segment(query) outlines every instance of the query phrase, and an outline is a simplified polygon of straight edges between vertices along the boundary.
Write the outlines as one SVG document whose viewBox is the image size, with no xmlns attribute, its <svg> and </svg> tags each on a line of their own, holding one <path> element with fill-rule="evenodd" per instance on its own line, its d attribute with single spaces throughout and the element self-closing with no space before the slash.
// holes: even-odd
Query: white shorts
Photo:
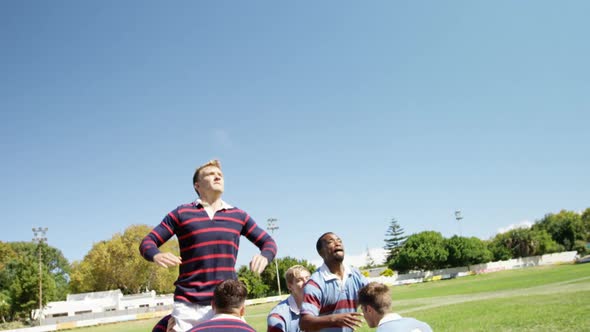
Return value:
<svg viewBox="0 0 590 332">
<path fill-rule="evenodd" d="M 190 304 L 182 302 L 176 302 L 175 300 L 173 307 L 172 314 L 171 314 L 175 321 L 174 330 L 176 332 L 184 332 L 189 330 L 197 324 L 205 321 L 210 319 L 214 316 L 214 312 L 211 306 L 205 306 L 194 304 Z"/>
</svg>

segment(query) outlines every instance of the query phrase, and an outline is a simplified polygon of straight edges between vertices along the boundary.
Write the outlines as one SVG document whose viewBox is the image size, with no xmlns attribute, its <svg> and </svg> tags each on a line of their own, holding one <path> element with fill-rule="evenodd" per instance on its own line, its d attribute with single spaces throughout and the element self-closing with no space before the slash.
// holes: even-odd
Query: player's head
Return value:
<svg viewBox="0 0 590 332">
<path fill-rule="evenodd" d="M 247 290 L 243 283 L 238 280 L 229 279 L 223 281 L 216 287 L 214 291 L 212 305 L 216 314 L 224 313 L 227 314 L 238 314 L 242 317 L 244 314 L 245 302 L 247 295 Z"/>
<path fill-rule="evenodd" d="M 323 258 L 324 262 L 342 262 L 344 259 L 344 247 L 341 239 L 335 234 L 331 232 L 327 232 L 320 236 L 316 243 L 316 249 L 319 255 Z"/>
<path fill-rule="evenodd" d="M 285 278 L 287 283 L 287 287 L 292 295 L 297 299 L 303 299 L 303 288 L 305 284 L 310 277 L 310 271 L 302 265 L 294 265 L 289 268 L 285 273 Z"/>
<path fill-rule="evenodd" d="M 373 328 L 377 326 L 382 317 L 390 311 L 392 301 L 389 288 L 388 286 L 377 282 L 371 282 L 359 290 L 358 299 L 361 309 L 369 327 Z"/>
<path fill-rule="evenodd" d="M 223 193 L 224 189 L 224 181 L 223 174 L 219 160 L 211 160 L 206 163 L 198 167 L 195 171 L 193 175 L 193 186 L 200 198 L 202 194 L 208 195 L 207 194 L 215 192 L 219 193 Z"/>
</svg>

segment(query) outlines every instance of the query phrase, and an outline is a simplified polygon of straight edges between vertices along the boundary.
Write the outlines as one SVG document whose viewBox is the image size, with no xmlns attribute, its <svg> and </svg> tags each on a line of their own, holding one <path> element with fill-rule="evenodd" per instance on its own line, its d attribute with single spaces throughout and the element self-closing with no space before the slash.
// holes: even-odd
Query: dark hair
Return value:
<svg viewBox="0 0 590 332">
<path fill-rule="evenodd" d="M 335 234 L 332 232 L 327 232 L 323 234 L 318 238 L 318 239 L 316 243 L 316 249 L 318 253 L 321 257 L 321 253 L 320 252 L 323 247 L 323 237 L 329 234 Z"/>
<path fill-rule="evenodd" d="M 390 309 L 392 301 L 390 294 L 390 291 L 388 286 L 384 284 L 376 282 L 371 282 L 359 290 L 358 297 L 358 301 L 360 305 L 370 306 L 374 308 L 379 314 L 383 315 L 387 313 Z"/>
<path fill-rule="evenodd" d="M 238 280 L 228 279 L 217 285 L 214 291 L 213 301 L 214 301 L 216 313 L 231 313 L 235 309 L 239 309 L 245 302 L 247 295 L 247 290 L 244 284 Z"/>
</svg>

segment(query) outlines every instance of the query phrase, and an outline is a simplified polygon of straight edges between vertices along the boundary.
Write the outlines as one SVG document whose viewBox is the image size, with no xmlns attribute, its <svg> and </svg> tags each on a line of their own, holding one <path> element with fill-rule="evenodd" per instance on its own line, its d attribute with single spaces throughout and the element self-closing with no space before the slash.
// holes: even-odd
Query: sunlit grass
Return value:
<svg viewBox="0 0 590 332">
<path fill-rule="evenodd" d="M 427 322 L 437 331 L 590 331 L 587 317 L 590 310 L 590 264 L 560 265 L 506 271 L 442 281 L 392 287 L 394 311 L 402 311 L 402 315 L 416 318 Z M 150 331 L 159 319 L 129 322 L 77 329 L 84 332 L 104 332 L 108 331 L 123 332 Z M 258 331 L 266 331 L 266 315 L 276 303 L 271 303 L 246 307 L 246 320 Z M 364 326 L 356 330 L 362 332 L 374 330 Z"/>
</svg>

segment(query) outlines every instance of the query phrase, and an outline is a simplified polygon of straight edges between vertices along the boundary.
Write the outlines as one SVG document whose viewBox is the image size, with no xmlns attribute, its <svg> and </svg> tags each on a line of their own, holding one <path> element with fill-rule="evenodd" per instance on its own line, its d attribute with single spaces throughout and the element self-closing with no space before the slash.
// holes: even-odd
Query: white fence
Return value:
<svg viewBox="0 0 590 332">
<path fill-rule="evenodd" d="M 574 262 L 577 254 L 577 251 L 571 251 L 544 255 L 520 258 L 503 261 L 492 262 L 464 267 L 453 268 L 430 271 L 419 271 L 407 274 L 396 275 L 389 277 L 381 276 L 379 277 L 367 278 L 371 281 L 377 281 L 389 285 L 398 285 L 416 283 L 426 281 L 447 279 L 469 275 L 487 273 L 520 268 L 555 264 L 570 263 Z"/>
</svg>

